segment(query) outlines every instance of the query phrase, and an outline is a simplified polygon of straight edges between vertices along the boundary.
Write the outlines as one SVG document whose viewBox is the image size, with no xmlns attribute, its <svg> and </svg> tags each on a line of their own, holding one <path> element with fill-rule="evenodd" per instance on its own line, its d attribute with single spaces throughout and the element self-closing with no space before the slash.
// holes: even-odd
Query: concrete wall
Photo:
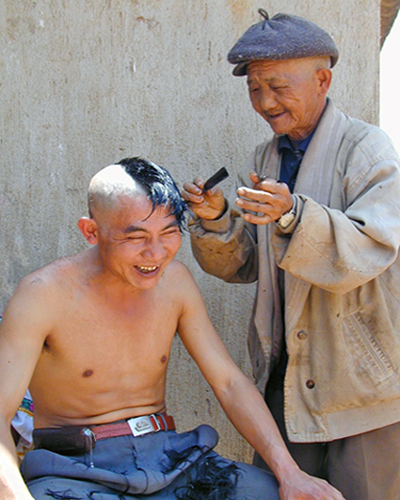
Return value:
<svg viewBox="0 0 400 500">
<path fill-rule="evenodd" d="M 341 53 L 330 94 L 343 111 L 376 124 L 378 117 L 379 0 L 311 0 L 299 2 L 291 0 L 269 0 L 267 6 L 256 0 L 39 0 L 3 0 L 0 4 L 0 263 L 0 311 L 4 308 L 19 279 L 30 271 L 58 257 L 82 250 L 87 247 L 76 226 L 77 219 L 86 212 L 86 186 L 91 176 L 101 168 L 126 156 L 142 155 L 168 168 L 180 184 L 198 173 L 207 176 L 224 164 L 232 174 L 224 186 L 230 187 L 236 170 L 255 146 L 271 133 L 251 109 L 246 92 L 245 80 L 231 76 L 231 66 L 225 61 L 228 50 L 249 25 L 259 20 L 258 7 L 268 8 L 270 15 L 284 11 L 308 17 L 324 27 L 333 34 Z M 169 411 L 177 416 L 179 428 L 184 430 L 204 422 L 212 422 L 221 433 L 220 451 L 234 458 L 250 459 L 250 451 L 227 421 L 193 363 L 177 339 L 170 367 L 169 384 Z M 192 258 L 187 235 L 179 256 L 191 269 L 203 292 L 213 321 L 237 362 L 249 374 L 245 338 L 254 290 L 252 285 L 228 285 L 204 274 Z"/>
</svg>

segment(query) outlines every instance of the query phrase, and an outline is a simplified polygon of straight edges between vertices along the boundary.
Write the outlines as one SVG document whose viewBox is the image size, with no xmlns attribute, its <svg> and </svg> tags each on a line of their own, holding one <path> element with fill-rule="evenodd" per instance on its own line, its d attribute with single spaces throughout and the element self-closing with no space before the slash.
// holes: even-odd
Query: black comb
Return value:
<svg viewBox="0 0 400 500">
<path fill-rule="evenodd" d="M 222 167 L 205 182 L 202 192 L 202 194 L 209 190 L 229 176 L 229 174 L 225 167 Z"/>
</svg>

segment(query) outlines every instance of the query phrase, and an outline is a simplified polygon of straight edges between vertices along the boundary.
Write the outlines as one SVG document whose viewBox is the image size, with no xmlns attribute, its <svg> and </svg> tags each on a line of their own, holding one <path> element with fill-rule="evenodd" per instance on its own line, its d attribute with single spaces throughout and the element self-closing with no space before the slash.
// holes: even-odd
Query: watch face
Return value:
<svg viewBox="0 0 400 500">
<path fill-rule="evenodd" d="M 292 212 L 288 212 L 290 213 L 285 214 L 278 220 L 278 224 L 281 228 L 285 229 L 286 228 L 292 223 L 295 218 L 295 214 Z"/>
</svg>

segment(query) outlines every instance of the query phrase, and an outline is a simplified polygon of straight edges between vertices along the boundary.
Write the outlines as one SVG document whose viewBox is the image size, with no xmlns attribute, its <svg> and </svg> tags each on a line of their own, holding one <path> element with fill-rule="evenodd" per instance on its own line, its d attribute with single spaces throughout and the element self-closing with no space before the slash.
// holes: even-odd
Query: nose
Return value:
<svg viewBox="0 0 400 500">
<path fill-rule="evenodd" d="M 259 102 L 260 110 L 262 114 L 266 114 L 276 107 L 277 103 L 274 94 L 270 89 L 266 88 L 267 89 L 262 89 L 260 92 Z"/>
<path fill-rule="evenodd" d="M 165 258 L 166 252 L 162 242 L 157 239 L 151 239 L 147 244 L 143 251 L 143 256 L 150 261 L 155 264 L 160 262 Z"/>
</svg>

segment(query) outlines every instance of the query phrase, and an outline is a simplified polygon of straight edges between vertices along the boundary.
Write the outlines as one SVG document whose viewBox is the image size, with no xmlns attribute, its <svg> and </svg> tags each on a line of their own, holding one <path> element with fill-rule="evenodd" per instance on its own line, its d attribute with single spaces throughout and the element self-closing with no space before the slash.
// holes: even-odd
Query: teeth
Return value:
<svg viewBox="0 0 400 500">
<path fill-rule="evenodd" d="M 155 271 L 158 267 L 159 266 L 138 266 L 140 265 L 136 266 L 137 269 L 142 272 L 151 272 Z"/>
</svg>

